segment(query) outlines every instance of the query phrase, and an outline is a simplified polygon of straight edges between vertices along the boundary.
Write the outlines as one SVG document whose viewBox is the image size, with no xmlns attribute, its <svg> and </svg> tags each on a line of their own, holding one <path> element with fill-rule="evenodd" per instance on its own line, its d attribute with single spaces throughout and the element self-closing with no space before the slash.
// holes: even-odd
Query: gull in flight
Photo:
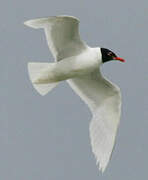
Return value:
<svg viewBox="0 0 148 180">
<path fill-rule="evenodd" d="M 41 63 L 32 62 L 28 63 L 28 70 L 31 81 L 34 87 L 41 95 L 45 95 L 55 87 L 57 86 L 60 81 L 66 80 L 71 87 L 81 98 L 88 106 L 92 114 L 92 119 L 89 127 L 92 150 L 96 158 L 96 163 L 101 171 L 104 172 L 105 168 L 106 168 L 111 156 L 115 142 L 116 135 L 119 123 L 121 110 L 121 95 L 119 87 L 114 84 L 102 76 L 101 72 L 99 67 L 106 62 L 111 61 L 111 60 L 124 62 L 125 60 L 117 56 L 115 53 L 108 49 L 99 47 L 93 48 L 89 47 L 85 42 L 81 40 L 79 33 L 79 21 L 77 18 L 70 16 L 50 16 L 52 17 L 42 18 L 26 21 L 24 24 L 31 27 L 36 29 L 43 28 L 45 32 L 49 48 L 54 58 L 55 62 L 51 63 L 45 62 L 46 63 L 40 62 Z"/>
</svg>

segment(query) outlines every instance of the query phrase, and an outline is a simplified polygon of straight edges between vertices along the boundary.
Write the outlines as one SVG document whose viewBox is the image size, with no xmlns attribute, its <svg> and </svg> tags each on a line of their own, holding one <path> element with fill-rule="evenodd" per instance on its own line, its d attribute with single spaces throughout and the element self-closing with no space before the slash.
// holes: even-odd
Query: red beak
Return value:
<svg viewBox="0 0 148 180">
<path fill-rule="evenodd" d="M 122 58 L 118 57 L 114 57 L 113 59 L 118 60 L 122 62 L 124 62 L 126 61 Z"/>
</svg>

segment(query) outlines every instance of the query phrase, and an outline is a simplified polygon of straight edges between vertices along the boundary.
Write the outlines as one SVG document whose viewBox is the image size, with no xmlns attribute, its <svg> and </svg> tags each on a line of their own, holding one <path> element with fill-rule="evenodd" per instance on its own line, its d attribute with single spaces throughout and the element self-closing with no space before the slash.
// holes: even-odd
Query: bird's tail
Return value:
<svg viewBox="0 0 148 180">
<path fill-rule="evenodd" d="M 43 70 L 44 73 L 44 69 L 45 70 L 51 66 L 52 66 L 53 63 L 28 63 L 28 71 L 30 79 L 34 87 L 38 92 L 39 94 L 43 96 L 45 95 L 55 87 L 57 86 L 58 82 L 54 82 L 50 83 L 45 81 L 44 83 L 43 81 L 36 83 L 35 81 L 40 75 Z"/>
</svg>

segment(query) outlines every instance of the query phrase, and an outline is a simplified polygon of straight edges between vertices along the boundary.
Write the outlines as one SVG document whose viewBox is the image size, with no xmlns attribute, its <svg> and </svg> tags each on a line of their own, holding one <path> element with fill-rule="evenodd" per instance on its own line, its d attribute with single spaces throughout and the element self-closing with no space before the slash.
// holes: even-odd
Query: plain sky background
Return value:
<svg viewBox="0 0 148 180">
<path fill-rule="evenodd" d="M 0 83 L 0 165 L 0 179 L 3 180 L 126 180 L 148 180 L 148 105 L 147 101 L 148 83 L 148 36 L 148 0 L 90 0 L 26 0 L 22 1 L 18 0 L 6 0 L 1 2 L 0 11 Z M 91 150 L 89 136 L 89 124 L 91 115 L 87 107 L 66 83 L 62 83 L 46 96 L 42 97 L 34 90 L 29 80 L 27 69 L 27 63 L 30 61 L 40 61 L 45 62 L 52 61 L 52 56 L 48 49 L 43 30 L 36 30 L 24 26 L 23 22 L 29 19 L 53 15 L 72 15 L 80 18 L 80 32 L 83 39 L 91 46 L 100 46 L 112 49 L 116 53 L 120 56 L 126 59 L 126 63 L 112 62 L 103 65 L 102 70 L 104 74 L 121 88 L 123 97 L 122 116 L 115 149 L 111 160 L 108 167 L 103 175 L 99 172 L 95 164 L 95 160 Z"/>
</svg>

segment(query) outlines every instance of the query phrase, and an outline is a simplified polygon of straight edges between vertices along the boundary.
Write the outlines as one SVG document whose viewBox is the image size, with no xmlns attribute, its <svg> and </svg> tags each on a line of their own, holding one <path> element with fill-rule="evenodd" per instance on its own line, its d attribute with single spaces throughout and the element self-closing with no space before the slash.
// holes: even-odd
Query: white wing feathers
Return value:
<svg viewBox="0 0 148 180">
<path fill-rule="evenodd" d="M 79 77 L 68 80 L 68 82 L 74 90 L 84 101 L 89 107 L 92 113 L 93 117 L 90 123 L 90 134 L 92 149 L 97 161 L 97 165 L 99 162 L 99 168 L 103 173 L 108 163 L 114 146 L 116 134 L 120 118 L 121 104 L 121 97 L 119 88 L 107 80 L 103 78 L 99 70 L 96 72 L 90 73 L 87 75 L 82 75 Z M 25 24 L 34 28 L 44 28 L 49 47 L 55 59 L 55 60 L 59 61 L 68 57 L 75 56 L 81 53 L 89 47 L 82 41 L 81 41 L 78 28 L 79 28 L 79 22 L 77 18 L 66 16 L 54 17 L 44 18 L 32 20 L 25 22 Z M 42 68 L 42 64 L 39 65 L 31 64 L 29 69 L 31 80 L 38 73 L 38 69 Z M 46 94 L 50 90 L 58 84 L 53 84 L 45 88 L 45 91 L 39 83 L 39 87 L 37 84 L 35 87 L 41 94 Z"/>
<path fill-rule="evenodd" d="M 68 16 L 52 16 L 54 17 L 43 18 L 26 21 L 24 24 L 31 27 L 36 28 L 44 28 L 48 44 L 49 47 L 56 61 L 57 60 L 58 61 L 71 56 L 75 56 L 80 53 L 87 48 L 87 45 L 80 39 L 79 30 L 79 20 L 74 17 Z"/>
<path fill-rule="evenodd" d="M 109 162 L 114 145 L 115 141 L 116 134 L 120 118 L 121 104 L 121 97 L 119 88 L 107 80 L 102 77 L 98 71 L 87 76 L 82 77 L 80 78 L 76 78 L 68 81 L 70 85 L 74 90 L 84 101 L 89 107 L 91 110 L 93 117 L 90 123 L 90 136 L 92 148 L 92 150 L 96 158 L 97 162 L 97 165 L 99 162 L 99 169 L 103 172 L 107 166 L 108 162 Z"/>
<path fill-rule="evenodd" d="M 115 142 L 115 140 L 117 129 L 119 123 L 120 115 L 120 103 L 114 102 L 120 97 L 117 95 L 114 96 L 110 97 L 103 103 L 99 106 L 97 110 L 93 115 L 93 117 L 90 124 L 90 136 L 91 140 L 92 150 L 95 155 L 97 161 L 97 165 L 99 162 L 99 168 L 103 173 L 105 169 L 106 168 L 111 156 Z"/>
</svg>

